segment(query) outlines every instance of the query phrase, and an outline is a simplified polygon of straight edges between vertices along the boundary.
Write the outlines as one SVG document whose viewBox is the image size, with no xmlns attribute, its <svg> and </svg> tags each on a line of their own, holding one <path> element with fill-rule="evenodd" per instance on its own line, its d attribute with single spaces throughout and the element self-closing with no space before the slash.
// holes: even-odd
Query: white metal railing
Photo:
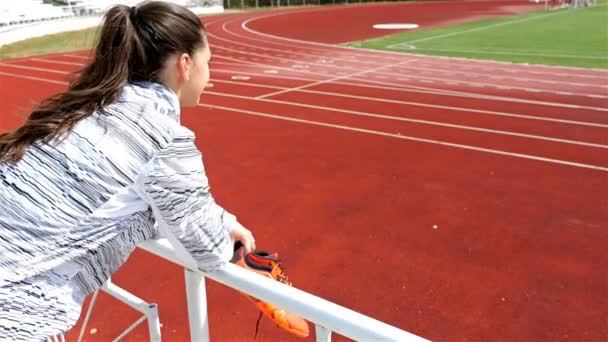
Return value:
<svg viewBox="0 0 608 342">
<path fill-rule="evenodd" d="M 144 241 L 139 247 L 147 251 L 184 267 L 190 331 L 192 341 L 209 341 L 209 336 L 205 284 L 205 276 L 227 286 L 278 306 L 300 316 L 316 325 L 316 341 L 331 342 L 331 333 L 335 332 L 339 334 L 358 341 L 428 341 L 420 337 L 300 290 L 273 280 L 230 263 L 218 270 L 210 273 L 204 273 L 187 266 L 190 262 L 181 259 L 168 239 Z M 144 301 L 113 284 L 110 279 L 101 289 L 145 315 L 114 340 L 116 341 L 147 319 L 151 341 L 160 341 L 160 325 L 156 305 Z M 81 333 L 81 339 L 94 301 L 94 297 L 87 312 Z"/>
</svg>

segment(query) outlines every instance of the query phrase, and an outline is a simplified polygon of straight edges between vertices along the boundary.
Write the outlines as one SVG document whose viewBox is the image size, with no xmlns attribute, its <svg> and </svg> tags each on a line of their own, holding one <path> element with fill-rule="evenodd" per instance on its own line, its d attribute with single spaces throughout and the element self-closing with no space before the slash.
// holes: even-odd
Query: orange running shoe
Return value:
<svg viewBox="0 0 608 342">
<path fill-rule="evenodd" d="M 244 268 L 291 286 L 292 285 L 284 273 L 277 253 L 272 254 L 262 251 L 255 251 L 246 255 L 244 248 L 238 242 L 235 246 L 235 251 L 231 262 Z M 288 312 L 270 303 L 255 298 L 243 293 L 243 294 L 252 301 L 261 312 L 256 327 L 256 337 L 259 329 L 259 324 L 262 314 L 271 319 L 278 326 L 296 336 L 305 338 L 309 336 L 309 327 L 307 321 L 296 315 Z"/>
</svg>

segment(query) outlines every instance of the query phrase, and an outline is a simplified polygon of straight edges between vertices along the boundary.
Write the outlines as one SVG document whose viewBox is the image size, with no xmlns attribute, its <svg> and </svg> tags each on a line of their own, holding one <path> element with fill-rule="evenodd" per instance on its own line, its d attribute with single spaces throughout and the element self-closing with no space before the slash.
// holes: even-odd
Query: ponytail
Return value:
<svg viewBox="0 0 608 342">
<path fill-rule="evenodd" d="M 38 141 L 49 143 L 54 139 L 63 137 L 71 131 L 78 122 L 115 101 L 124 86 L 133 81 L 159 81 L 158 77 L 166 59 L 171 53 L 184 52 L 191 54 L 204 43 L 203 34 L 204 29 L 199 19 L 190 11 L 178 5 L 156 1 L 132 7 L 121 5 L 114 6 L 106 14 L 93 57 L 89 64 L 84 67 L 70 84 L 67 90 L 43 101 L 34 110 L 23 125 L 15 130 L 0 134 L 0 162 L 17 162 L 22 158 L 28 147 Z"/>
</svg>

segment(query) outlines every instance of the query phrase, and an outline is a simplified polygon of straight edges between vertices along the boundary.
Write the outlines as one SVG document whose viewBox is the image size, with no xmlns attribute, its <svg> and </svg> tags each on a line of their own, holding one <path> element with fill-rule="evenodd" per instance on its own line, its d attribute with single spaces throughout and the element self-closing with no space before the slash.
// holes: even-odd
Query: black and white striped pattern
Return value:
<svg viewBox="0 0 608 342">
<path fill-rule="evenodd" d="M 236 222 L 236 218 L 217 205 L 211 196 L 200 153 L 194 144 L 195 134 L 179 124 L 179 103 L 176 95 L 164 86 L 152 82 L 127 85 L 116 102 L 79 123 L 66 139 L 52 144 L 34 144 L 22 160 L 14 164 L 0 164 L 0 340 L 40 340 L 67 331 L 77 320 L 84 297 L 102 285 L 126 260 L 137 244 L 148 239 L 166 235 L 181 243 L 202 271 L 212 271 L 226 262 L 230 247 L 229 230 Z"/>
</svg>

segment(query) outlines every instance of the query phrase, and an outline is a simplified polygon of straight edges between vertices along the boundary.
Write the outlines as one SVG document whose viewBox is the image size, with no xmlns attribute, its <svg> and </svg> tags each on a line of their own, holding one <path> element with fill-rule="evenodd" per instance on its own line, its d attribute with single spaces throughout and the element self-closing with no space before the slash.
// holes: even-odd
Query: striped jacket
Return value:
<svg viewBox="0 0 608 342">
<path fill-rule="evenodd" d="M 38 340 L 67 331 L 77 321 L 85 296 L 99 288 L 126 260 L 137 244 L 148 239 L 166 236 L 179 243 L 202 271 L 212 271 L 225 263 L 231 251 L 229 230 L 236 222 L 236 218 L 216 204 L 211 195 L 200 152 L 194 145 L 194 133 L 179 124 L 180 112 L 178 98 L 171 90 L 159 84 L 144 82 L 125 86 L 115 103 L 79 122 L 66 138 L 49 144 L 37 143 L 29 148 L 23 159 L 16 163 L 0 163 L 0 340 Z"/>
</svg>

